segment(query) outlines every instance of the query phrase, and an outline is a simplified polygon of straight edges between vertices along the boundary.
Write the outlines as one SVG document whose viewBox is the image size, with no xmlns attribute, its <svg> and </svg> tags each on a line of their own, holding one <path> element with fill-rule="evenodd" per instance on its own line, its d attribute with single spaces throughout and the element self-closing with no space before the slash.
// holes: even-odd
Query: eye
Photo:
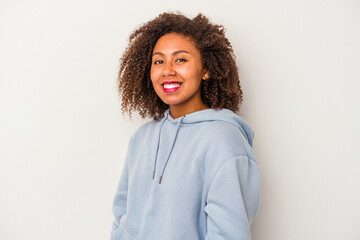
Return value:
<svg viewBox="0 0 360 240">
<path fill-rule="evenodd" d="M 186 62 L 187 60 L 183 58 L 180 58 L 175 61 L 177 62 Z"/>
<path fill-rule="evenodd" d="M 161 60 L 158 60 L 154 61 L 155 66 L 156 65 L 161 64 L 165 61 Z"/>
</svg>

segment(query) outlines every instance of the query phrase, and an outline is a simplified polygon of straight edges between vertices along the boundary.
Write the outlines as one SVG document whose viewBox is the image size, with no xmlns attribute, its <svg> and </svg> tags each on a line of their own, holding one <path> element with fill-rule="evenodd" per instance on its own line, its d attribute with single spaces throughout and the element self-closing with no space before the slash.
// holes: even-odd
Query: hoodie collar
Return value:
<svg viewBox="0 0 360 240">
<path fill-rule="evenodd" d="M 240 117 L 230 110 L 226 109 L 217 110 L 213 109 L 207 109 L 199 111 L 174 119 L 171 117 L 169 108 L 164 112 L 164 117 L 161 121 L 160 127 L 159 129 L 156 153 L 154 162 L 153 175 L 153 180 L 155 176 L 156 167 L 158 160 L 158 156 L 161 134 L 162 129 L 165 122 L 169 121 L 174 124 L 176 124 L 176 129 L 174 135 L 172 139 L 171 147 L 168 154 L 165 162 L 162 168 L 160 177 L 159 178 L 159 185 L 161 182 L 168 162 L 171 156 L 179 131 L 182 126 L 191 125 L 203 122 L 220 121 L 226 122 L 233 125 L 237 127 L 248 142 L 252 147 L 253 139 L 253 132 L 245 120 Z"/>
</svg>

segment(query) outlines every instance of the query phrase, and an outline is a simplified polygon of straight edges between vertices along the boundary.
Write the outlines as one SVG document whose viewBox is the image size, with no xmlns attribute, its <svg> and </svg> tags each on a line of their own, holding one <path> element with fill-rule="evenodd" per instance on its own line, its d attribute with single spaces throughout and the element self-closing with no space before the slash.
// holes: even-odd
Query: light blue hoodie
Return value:
<svg viewBox="0 0 360 240">
<path fill-rule="evenodd" d="M 173 120 L 167 109 L 162 120 L 149 122 L 140 127 L 131 138 L 125 163 L 114 201 L 113 208 L 115 219 L 113 223 L 111 240 L 209 240 L 219 239 L 234 240 L 251 240 L 250 225 L 256 214 L 259 206 L 260 188 L 259 170 L 252 149 L 253 134 L 247 123 L 241 118 L 231 111 L 226 109 L 219 110 L 207 109 L 190 114 Z"/>
</svg>

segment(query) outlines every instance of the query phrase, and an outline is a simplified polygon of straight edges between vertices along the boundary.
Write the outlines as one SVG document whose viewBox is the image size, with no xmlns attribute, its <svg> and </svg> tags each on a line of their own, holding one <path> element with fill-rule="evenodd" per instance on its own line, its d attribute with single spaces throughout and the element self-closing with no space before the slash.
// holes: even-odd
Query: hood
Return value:
<svg viewBox="0 0 360 240">
<path fill-rule="evenodd" d="M 208 109 L 199 111 L 174 119 L 171 116 L 168 108 L 165 112 L 164 117 L 161 121 L 158 137 L 157 147 L 154 165 L 153 174 L 153 179 L 154 179 L 158 155 L 161 133 L 163 125 L 166 121 L 169 121 L 176 125 L 176 130 L 172 142 L 170 150 L 169 148 L 169 153 L 163 167 L 162 168 L 162 172 L 159 179 L 159 184 L 161 183 L 163 174 L 164 174 L 166 167 L 169 160 L 176 141 L 177 136 L 181 126 L 186 125 L 199 124 L 197 123 L 216 121 L 221 121 L 226 122 L 235 126 L 239 129 L 245 138 L 248 142 L 250 146 L 252 146 L 254 134 L 247 122 L 230 110 L 226 109 L 217 110 L 213 109 Z"/>
<path fill-rule="evenodd" d="M 181 124 L 196 124 L 201 122 L 220 121 L 226 122 L 236 126 L 247 140 L 252 147 L 254 134 L 247 122 L 230 110 L 226 109 L 217 110 L 213 109 L 208 109 L 196 112 L 174 119 L 172 118 L 168 108 L 165 112 L 165 118 L 170 121 L 175 123 L 176 122 L 181 122 Z"/>
</svg>

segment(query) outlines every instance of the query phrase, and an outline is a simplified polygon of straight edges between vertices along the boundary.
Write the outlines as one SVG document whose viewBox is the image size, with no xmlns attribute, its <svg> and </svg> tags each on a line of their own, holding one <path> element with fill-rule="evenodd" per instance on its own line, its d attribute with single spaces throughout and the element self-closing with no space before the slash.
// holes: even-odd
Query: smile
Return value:
<svg viewBox="0 0 360 240">
<path fill-rule="evenodd" d="M 181 84 L 182 83 L 176 82 L 166 82 L 162 84 L 162 85 L 164 92 L 169 93 L 175 92 L 176 91 L 180 88 Z"/>
</svg>

